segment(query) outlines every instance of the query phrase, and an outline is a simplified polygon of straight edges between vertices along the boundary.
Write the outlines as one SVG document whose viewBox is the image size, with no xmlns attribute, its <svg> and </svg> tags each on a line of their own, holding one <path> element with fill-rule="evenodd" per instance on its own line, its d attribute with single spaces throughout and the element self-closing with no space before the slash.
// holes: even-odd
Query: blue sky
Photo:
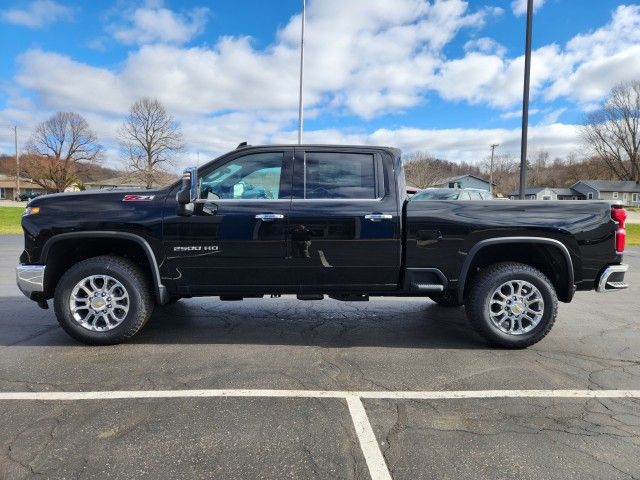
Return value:
<svg viewBox="0 0 640 480">
<path fill-rule="evenodd" d="M 119 159 L 115 134 L 130 103 L 144 95 L 157 96 L 182 123 L 188 147 L 177 166 L 190 163 L 200 151 L 203 158 L 214 156 L 247 139 L 251 144 L 295 141 L 300 0 L 269 2 L 253 0 L 215 1 L 132 1 L 0 0 L 0 127 L 17 124 L 24 136 L 38 123 L 57 110 L 75 110 L 86 117 L 107 149 L 107 161 L 115 166 Z M 452 160 L 483 161 L 492 142 L 500 143 L 502 153 L 518 154 L 525 16 L 521 13 L 524 0 L 507 1 L 413 0 L 308 0 L 306 67 L 305 141 L 388 144 L 408 150 L 424 150 Z M 615 83 L 640 78 L 640 4 L 610 0 L 537 0 L 534 29 L 531 147 L 560 156 L 582 151 L 576 127 Z M 11 152 L 10 136 L 0 131 L 0 151 Z"/>
</svg>

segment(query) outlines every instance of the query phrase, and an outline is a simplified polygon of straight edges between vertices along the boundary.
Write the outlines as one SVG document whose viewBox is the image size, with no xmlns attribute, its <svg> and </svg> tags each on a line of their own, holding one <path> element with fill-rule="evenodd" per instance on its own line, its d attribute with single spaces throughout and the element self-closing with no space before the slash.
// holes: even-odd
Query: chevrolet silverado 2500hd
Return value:
<svg viewBox="0 0 640 480">
<path fill-rule="evenodd" d="M 601 201 L 408 201 L 400 150 L 385 147 L 312 145 L 241 147 L 197 169 L 187 169 L 181 181 L 162 189 L 137 191 L 117 190 L 47 195 L 31 200 L 22 218 L 25 246 L 17 270 L 17 284 L 24 294 L 46 309 L 51 298 L 59 324 L 73 337 L 88 344 L 114 344 L 132 337 L 148 320 L 154 307 L 187 297 L 219 296 L 222 301 L 269 295 L 294 294 L 303 301 L 330 297 L 346 301 L 368 300 L 370 296 L 425 296 L 446 308 L 464 306 L 471 325 L 493 345 L 519 349 L 536 343 L 549 332 L 556 318 L 558 301 L 570 302 L 576 290 L 614 291 L 625 288 L 624 276 L 628 266 L 623 264 L 625 210 L 619 205 Z"/>
</svg>

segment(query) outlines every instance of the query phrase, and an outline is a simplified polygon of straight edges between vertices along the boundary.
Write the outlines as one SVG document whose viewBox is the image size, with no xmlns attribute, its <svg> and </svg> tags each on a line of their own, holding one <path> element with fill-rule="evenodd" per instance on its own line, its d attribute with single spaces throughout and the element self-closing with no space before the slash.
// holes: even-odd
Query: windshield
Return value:
<svg viewBox="0 0 640 480">
<path fill-rule="evenodd" d="M 460 193 L 456 191 L 436 190 L 425 190 L 417 193 L 412 197 L 412 201 L 417 200 L 458 200 Z"/>
</svg>

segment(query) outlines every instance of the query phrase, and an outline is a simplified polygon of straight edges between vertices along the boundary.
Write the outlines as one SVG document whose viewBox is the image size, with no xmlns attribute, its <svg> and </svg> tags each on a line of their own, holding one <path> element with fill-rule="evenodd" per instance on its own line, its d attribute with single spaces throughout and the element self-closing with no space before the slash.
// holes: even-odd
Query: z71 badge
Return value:
<svg viewBox="0 0 640 480">
<path fill-rule="evenodd" d="M 154 199 L 154 195 L 143 195 L 129 194 L 124 196 L 125 197 L 121 200 L 124 202 L 138 202 L 151 201 Z"/>
</svg>

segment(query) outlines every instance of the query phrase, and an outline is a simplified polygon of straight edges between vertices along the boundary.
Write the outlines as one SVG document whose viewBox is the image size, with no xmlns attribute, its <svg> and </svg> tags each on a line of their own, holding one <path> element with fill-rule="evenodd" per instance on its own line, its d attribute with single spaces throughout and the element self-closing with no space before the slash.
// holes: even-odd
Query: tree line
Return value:
<svg viewBox="0 0 640 480">
<path fill-rule="evenodd" d="M 581 154 L 575 152 L 564 158 L 551 158 L 549 153 L 544 149 L 531 152 L 527 160 L 527 186 L 570 187 L 575 181 L 588 179 L 640 181 L 640 81 L 621 83 L 614 87 L 598 109 L 588 114 L 585 123 L 580 128 L 583 150 Z M 405 156 L 405 169 L 408 183 L 419 188 L 425 188 L 446 178 L 464 174 L 469 174 L 489 179 L 490 173 L 490 160 L 486 159 L 478 163 L 454 162 L 439 159 L 428 153 L 418 151 Z M 509 153 L 495 156 L 493 178 L 497 191 L 506 195 L 519 188 L 520 159 Z"/>
<path fill-rule="evenodd" d="M 104 159 L 104 148 L 99 141 L 97 135 L 83 116 L 75 112 L 58 112 L 36 126 L 25 145 L 25 152 L 21 157 L 21 173 L 48 191 L 61 192 L 74 185 L 82 187 L 82 177 L 92 171 L 101 170 L 96 168 Z M 117 136 L 121 159 L 126 171 L 137 181 L 150 188 L 158 184 L 161 178 L 166 175 L 169 167 L 173 166 L 176 155 L 184 149 L 183 137 L 179 124 L 158 100 L 146 97 L 137 101 L 131 106 L 128 114 L 117 132 Z"/>
</svg>

